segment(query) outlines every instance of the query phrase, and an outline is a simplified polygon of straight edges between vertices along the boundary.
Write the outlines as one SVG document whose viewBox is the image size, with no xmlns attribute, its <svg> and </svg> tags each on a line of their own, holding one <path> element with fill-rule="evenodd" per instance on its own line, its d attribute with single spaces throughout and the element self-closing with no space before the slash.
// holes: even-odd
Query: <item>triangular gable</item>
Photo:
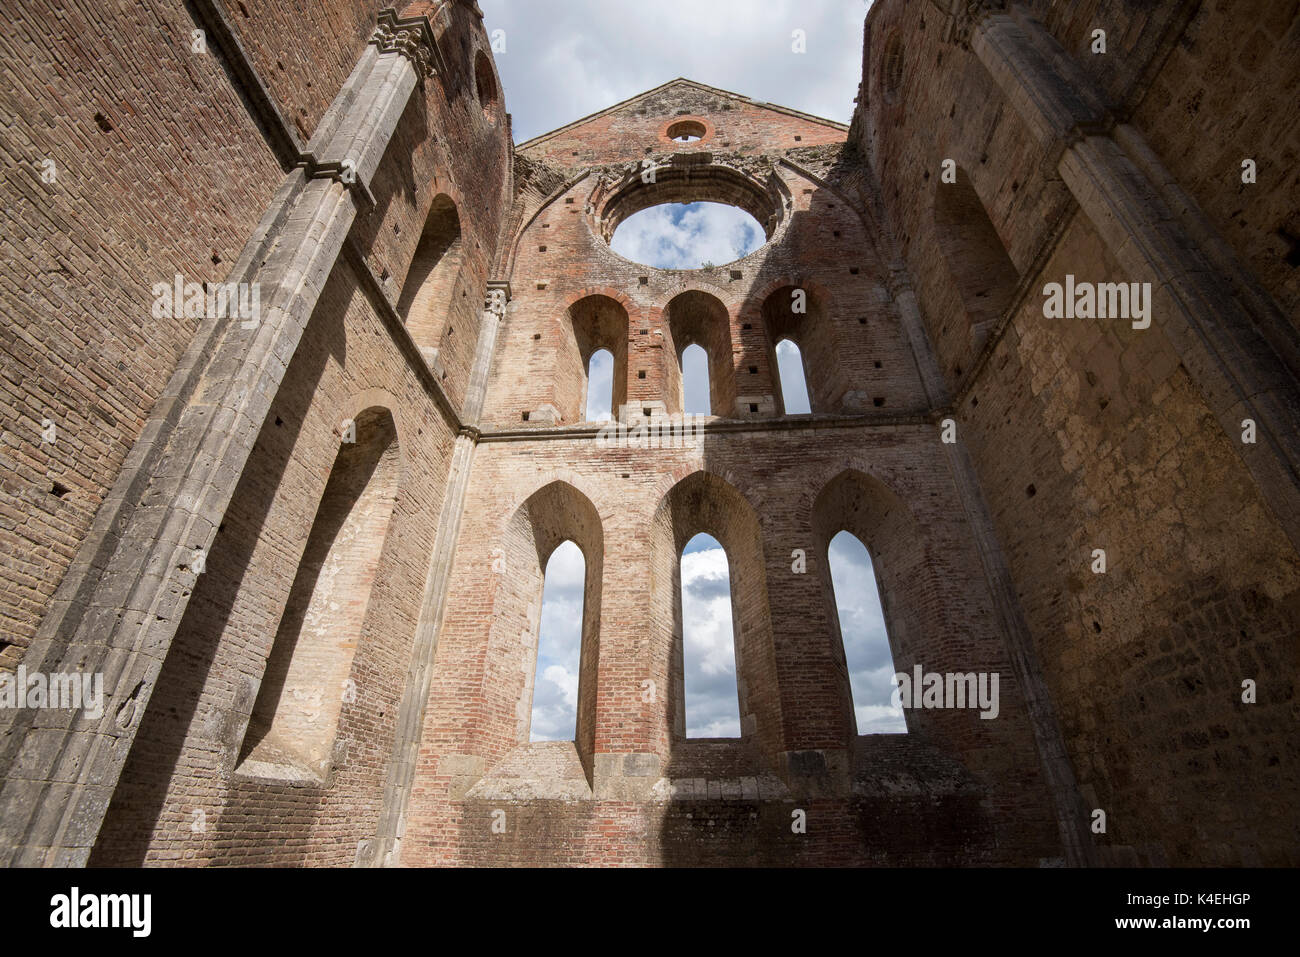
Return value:
<svg viewBox="0 0 1300 957">
<path fill-rule="evenodd" d="M 625 111 L 643 101 L 658 96 L 671 93 L 674 89 L 691 90 L 726 97 L 751 106 L 833 129 L 846 132 L 848 125 L 782 106 L 761 101 L 732 92 L 693 81 L 683 77 L 679 77 L 648 90 L 517 145 L 515 150 L 524 150 L 609 115 Z"/>
</svg>

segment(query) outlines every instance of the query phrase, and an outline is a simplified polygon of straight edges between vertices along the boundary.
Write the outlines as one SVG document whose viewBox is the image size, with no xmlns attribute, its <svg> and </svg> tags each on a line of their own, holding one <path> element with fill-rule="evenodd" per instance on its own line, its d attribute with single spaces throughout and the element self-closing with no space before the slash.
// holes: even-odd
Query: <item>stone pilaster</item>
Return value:
<svg viewBox="0 0 1300 957">
<path fill-rule="evenodd" d="M 987 12 L 974 21 L 971 47 L 1055 164 L 1056 170 L 1132 280 L 1152 283 L 1152 324 L 1169 338 L 1208 406 L 1258 484 L 1259 489 L 1294 546 L 1300 550 L 1300 388 L 1285 359 L 1298 353 L 1294 329 L 1276 319 L 1257 293 L 1242 298 L 1233 287 L 1255 290 L 1249 277 L 1222 274 L 1235 263 L 1203 253 L 1194 234 L 1207 235 L 1208 223 L 1184 193 L 1185 211 L 1171 210 L 1160 184 L 1173 182 L 1135 128 L 1117 123 L 1077 63 L 1036 20 L 1018 5 L 1003 13 Z M 1254 421 L 1258 437 L 1254 445 L 1242 442 L 1244 421 Z"/>
<path fill-rule="evenodd" d="M 258 287 L 261 309 L 252 319 L 209 319 L 202 325 L 96 517 L 95 525 L 60 587 L 25 660 L 29 672 L 104 674 L 103 715 L 50 709 L 7 711 L 0 791 L 0 859 L 12 865 L 83 865 L 87 860 L 177 628 L 259 430 L 357 214 L 368 201 L 368 184 L 414 89 L 434 63 L 433 36 L 426 19 L 402 20 L 385 10 L 376 35 L 332 105 L 302 159 L 287 176 L 228 279 Z"/>
</svg>

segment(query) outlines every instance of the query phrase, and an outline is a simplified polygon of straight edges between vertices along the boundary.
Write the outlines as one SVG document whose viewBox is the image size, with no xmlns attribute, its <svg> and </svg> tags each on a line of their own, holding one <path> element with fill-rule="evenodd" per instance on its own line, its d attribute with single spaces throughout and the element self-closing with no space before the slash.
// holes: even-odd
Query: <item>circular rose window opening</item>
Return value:
<svg viewBox="0 0 1300 957">
<path fill-rule="evenodd" d="M 706 134 L 706 128 L 702 123 L 692 120 L 683 120 L 670 125 L 666 134 L 669 139 L 678 142 L 693 142 L 698 141 Z"/>
<path fill-rule="evenodd" d="M 661 269 L 690 269 L 709 268 L 741 259 L 760 247 L 767 239 L 763 228 L 753 216 L 736 206 L 712 202 L 658 204 L 634 213 L 619 224 L 611 238 L 610 245 L 614 252 L 632 261 Z"/>
</svg>

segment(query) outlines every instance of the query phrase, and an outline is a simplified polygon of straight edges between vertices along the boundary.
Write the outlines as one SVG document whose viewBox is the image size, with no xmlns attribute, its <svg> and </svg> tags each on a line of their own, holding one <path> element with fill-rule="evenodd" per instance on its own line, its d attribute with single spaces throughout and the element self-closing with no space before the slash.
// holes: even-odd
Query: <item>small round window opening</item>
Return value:
<svg viewBox="0 0 1300 957">
<path fill-rule="evenodd" d="M 702 123 L 692 120 L 684 120 L 671 124 L 667 131 L 667 137 L 676 142 L 696 142 L 703 138 L 706 132 L 706 128 Z"/>
</svg>

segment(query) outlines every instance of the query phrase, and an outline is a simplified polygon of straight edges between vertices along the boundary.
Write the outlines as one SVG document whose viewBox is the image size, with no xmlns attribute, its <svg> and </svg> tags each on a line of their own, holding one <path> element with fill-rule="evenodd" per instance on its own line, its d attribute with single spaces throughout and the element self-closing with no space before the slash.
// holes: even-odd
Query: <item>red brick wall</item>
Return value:
<svg viewBox="0 0 1300 957">
<path fill-rule="evenodd" d="M 351 236 L 390 304 L 422 303 L 416 343 L 439 348 L 433 372 L 406 347 L 348 258 L 337 263 L 264 424 L 167 658 L 94 852 L 93 863 L 348 865 L 377 828 L 458 429 L 436 393 L 465 408 L 488 279 L 509 279 L 513 297 L 499 330 L 440 629 L 401 864 L 1033 864 L 1061 856 L 1061 842 L 1025 703 L 967 511 L 918 368 L 933 347 L 1026 617 L 1086 805 L 1107 810 L 1110 831 L 1095 838 L 1104 862 L 1296 864 L 1290 736 L 1300 563 L 1159 327 L 1160 294 L 1150 331 L 1102 321 L 1045 322 L 1035 289 L 1066 274 L 1127 280 L 973 53 L 943 40 L 934 7 L 881 0 L 867 17 L 862 97 L 852 131 L 693 84 L 672 84 L 511 151 L 507 121 L 473 4 L 428 4 L 446 68 L 414 95 L 371 186 L 377 205 L 359 216 Z M 147 320 L 153 281 L 222 279 L 282 179 L 280 166 L 218 57 L 191 54 L 186 13 L 99 11 L 75 3 L 60 14 L 27 5 L 3 39 L 6 206 L 0 267 L 5 299 L 0 555 L 1 668 L 13 666 L 194 328 L 193 320 Z M 1294 8 L 1201 3 L 1180 43 L 1180 4 L 1038 5 L 1049 28 L 1141 130 L 1282 307 L 1295 313 L 1287 177 L 1295 127 L 1258 108 L 1258 95 L 1286 102 L 1296 30 Z M 325 782 L 272 780 L 237 771 L 280 628 L 338 462 L 342 421 L 375 407 L 392 416 L 392 514 L 371 513 L 369 555 L 349 593 L 356 632 L 345 671 L 356 693 L 322 716 L 333 743 Z M 856 736 L 826 563 L 827 542 L 846 528 L 872 549 L 897 669 L 999 673 L 999 719 L 964 710 L 910 712 L 908 736 Z M 243 0 L 226 11 L 271 97 L 304 142 L 349 73 L 374 25 L 374 5 L 291 6 Z M 679 562 L 682 544 L 707 530 L 727 547 L 735 603 L 743 737 L 732 742 L 683 739 Z M 744 259 L 707 270 L 659 271 L 613 254 L 606 237 L 629 211 L 667 198 L 735 201 L 761 214 L 770 241 Z M 616 354 L 615 394 L 637 409 L 678 403 L 680 346 L 698 335 L 712 354 L 716 424 L 694 448 L 606 448 L 580 422 L 589 352 L 604 346 Z M 565 537 L 582 547 L 587 571 L 576 741 L 527 743 L 544 561 Z M 994 240 L 1029 292 L 982 362 L 974 290 Z M 417 293 L 418 245 L 438 195 L 456 207 L 459 268 Z M 781 419 L 773 349 L 786 333 L 799 341 L 817 416 Z M 909 343 L 899 292 L 913 287 L 928 343 Z M 944 207 L 943 159 L 955 159 L 970 189 Z M 1111 61 L 1084 56 L 1093 23 L 1110 24 Z M 1238 151 L 1260 159 L 1260 187 L 1241 188 Z M 665 175 L 658 191 L 641 191 L 635 178 L 647 156 Z M 666 132 L 684 118 L 704 127 L 700 142 L 673 143 Z M 1237 55 L 1227 71 L 1202 69 L 1227 34 Z M 808 315 L 788 314 L 793 288 L 808 291 Z M 1241 679 L 1259 683 L 1259 703 L 1240 703 Z M 44 417 L 59 423 L 58 442 L 40 444 Z M 1096 547 L 1108 552 L 1106 575 L 1088 569 Z M 899 89 L 883 89 L 888 44 Z M 56 160 L 57 182 L 40 182 L 44 157 Z"/>
<path fill-rule="evenodd" d="M 1059 854 L 1027 721 L 992 614 L 991 604 L 934 428 L 906 428 L 778 431 L 709 437 L 700 449 L 599 449 L 592 438 L 483 443 L 478 447 L 424 729 L 421 759 L 402 852 L 404 864 L 505 863 L 919 863 L 957 859 L 1030 863 Z M 519 585 L 511 563 L 529 547 L 510 532 L 517 504 L 554 481 L 566 482 L 594 505 L 603 526 L 600 650 L 597 681 L 597 752 L 659 755 L 664 783 L 652 798 L 630 801 L 594 796 L 579 779 L 554 775 L 551 746 L 521 745 L 514 732 L 516 693 L 502 683 L 523 681 L 505 644 L 519 646 L 521 615 L 504 622 L 497 611 Z M 846 687 L 827 612 L 824 542 L 829 528 L 857 530 L 878 550 L 885 597 L 911 653 L 930 670 L 1000 670 L 1003 715 L 987 722 L 972 712 L 925 712 L 905 742 L 870 737 L 846 741 Z M 767 707 L 780 722 L 775 728 L 760 721 L 744 740 L 714 744 L 682 740 L 671 733 L 680 672 L 673 664 L 675 566 L 687 537 L 707 529 L 726 545 L 740 612 L 737 624 L 742 676 L 749 678 L 747 714 Z M 864 533 L 850 510 L 817 498 L 847 467 L 879 478 L 914 517 L 891 532 L 901 516 L 882 518 L 876 535 Z M 780 750 L 820 749 L 853 782 L 849 791 L 796 799 L 776 774 Z M 946 771 L 887 797 L 881 783 L 889 773 L 870 755 L 891 754 L 908 779 L 936 761 Z M 877 813 L 914 823 L 921 831 L 882 838 Z M 794 808 L 807 810 L 811 824 L 805 836 L 789 831 Z M 756 555 L 731 532 L 752 520 Z M 807 551 L 807 574 L 792 571 L 793 549 Z M 492 832 L 492 811 L 505 811 L 506 833 Z M 645 701 L 642 681 L 655 681 L 657 700 Z M 767 617 L 748 618 L 747 607 L 766 607 Z M 681 803 L 669 803 L 670 786 L 679 789 Z M 867 510 L 878 513 L 889 492 Z"/>
<path fill-rule="evenodd" d="M 0 403 L 5 429 L 0 468 L 0 669 L 16 666 L 127 452 L 197 328 L 199 319 L 152 318 L 152 286 L 181 274 L 190 282 L 223 281 L 282 178 L 280 167 L 231 83 L 217 52 L 192 53 L 189 38 L 195 25 L 182 5 L 118 6 L 92 2 L 32 3 L 9 10 L 0 44 L 0 113 L 6 133 L 0 143 L 0 177 L 7 200 L 0 211 L 0 285 L 5 305 L 0 330 Z M 56 442 L 42 442 L 42 420 L 56 423 Z M 42 181 L 45 160 L 53 161 L 54 183 Z"/>
</svg>

